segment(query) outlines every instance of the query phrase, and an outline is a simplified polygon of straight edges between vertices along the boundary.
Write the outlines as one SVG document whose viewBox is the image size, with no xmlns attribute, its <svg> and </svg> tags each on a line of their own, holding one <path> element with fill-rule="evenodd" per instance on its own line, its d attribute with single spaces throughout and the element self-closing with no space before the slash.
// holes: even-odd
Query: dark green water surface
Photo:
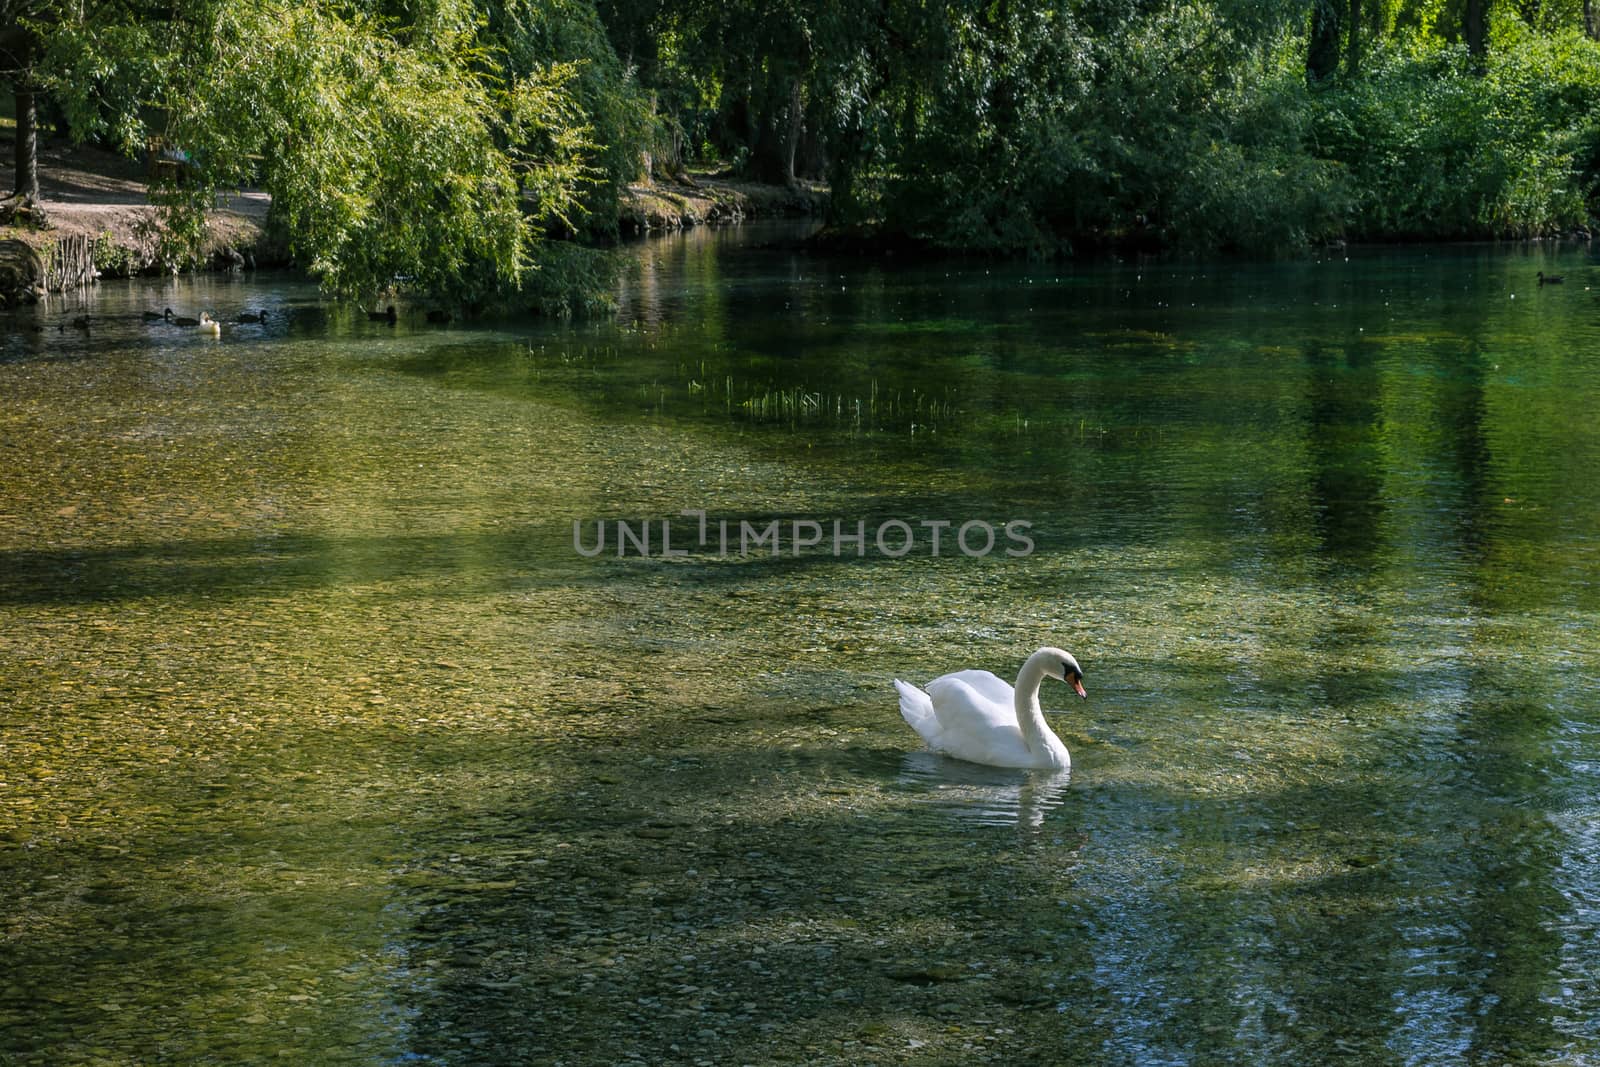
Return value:
<svg viewBox="0 0 1600 1067">
<path fill-rule="evenodd" d="M 276 276 L 118 284 L 11 319 L 0 344 L 0 1064 L 1600 1064 L 1600 264 L 1584 249 L 1387 251 L 1268 265 L 915 265 L 805 256 L 766 229 L 667 238 L 631 250 L 615 322 L 428 327 L 418 314 L 380 325 Z M 1075 762 L 1069 777 L 985 770 L 926 755 L 898 715 L 891 683 L 977 666 L 1009 676 L 1042 643 L 1078 654 L 1091 699 L 1044 691 Z M 268 308 L 267 325 L 230 326 L 219 340 L 139 318 L 168 305 L 185 314 Z M 54 326 L 87 310 L 89 332 Z"/>
</svg>

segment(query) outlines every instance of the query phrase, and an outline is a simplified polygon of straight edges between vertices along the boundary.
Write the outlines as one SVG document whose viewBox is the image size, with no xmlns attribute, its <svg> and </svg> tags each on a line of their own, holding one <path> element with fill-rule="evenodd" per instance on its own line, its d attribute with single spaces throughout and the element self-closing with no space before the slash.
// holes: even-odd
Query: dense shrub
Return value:
<svg viewBox="0 0 1600 1067">
<path fill-rule="evenodd" d="M 1348 79 L 1318 95 L 1315 148 L 1347 166 L 1356 198 L 1351 225 L 1353 236 L 1372 239 L 1441 238 L 1541 235 L 1586 225 L 1600 167 L 1600 47 L 1573 31 L 1542 37 L 1515 23 L 1501 32 L 1480 75 L 1463 48 L 1438 44 L 1408 49 L 1389 47 L 1372 54 L 1361 78 Z"/>
<path fill-rule="evenodd" d="M 1016 253 L 1127 244 L 1265 253 L 1299 248 L 1336 236 L 1366 239 L 1437 239 L 1550 234 L 1588 225 L 1600 170 L 1600 47 L 1575 29 L 1537 30 L 1506 13 L 1482 60 L 1421 25 L 1366 35 L 1357 68 L 1307 88 L 1304 9 L 1237 11 L 1223 5 L 1174 0 L 1149 4 L 971 8 L 955 4 L 919 6 L 917 48 L 894 62 L 868 57 L 842 95 L 866 105 L 842 110 L 834 173 L 844 218 L 940 246 Z"/>
</svg>

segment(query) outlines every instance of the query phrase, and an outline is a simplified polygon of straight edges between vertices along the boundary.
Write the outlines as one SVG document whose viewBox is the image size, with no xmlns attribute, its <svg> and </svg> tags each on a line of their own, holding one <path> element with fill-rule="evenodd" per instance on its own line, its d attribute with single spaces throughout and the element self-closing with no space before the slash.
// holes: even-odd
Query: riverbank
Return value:
<svg viewBox="0 0 1600 1067">
<path fill-rule="evenodd" d="M 823 216 L 829 203 L 828 189 L 819 183 L 802 181 L 793 186 L 773 185 L 738 181 L 696 173 L 677 180 L 662 180 L 628 187 L 619 210 L 619 231 L 626 236 L 682 229 L 704 224 L 727 223 L 759 218 Z"/>
<path fill-rule="evenodd" d="M 64 238 L 86 237 L 96 242 L 96 268 L 104 274 L 118 276 L 175 268 L 159 262 L 159 217 L 147 194 L 147 176 L 141 162 L 88 146 L 41 145 L 38 162 L 41 191 L 38 206 L 43 211 L 45 226 L 0 226 L 0 239 L 23 241 L 42 255 Z M 235 256 L 261 258 L 278 266 L 287 261 L 287 250 L 272 248 L 265 228 L 271 200 L 264 192 L 247 190 L 227 197 L 220 196 L 208 220 L 208 234 L 201 253 L 204 261 L 235 262 Z M 9 189 L 14 187 L 14 167 L 0 165 L 0 184 Z M 0 153 L 8 164 L 12 157 L 11 143 L 0 141 Z"/>
<path fill-rule="evenodd" d="M 6 292 L 30 293 L 45 281 L 42 267 L 75 239 L 92 245 L 93 265 L 85 274 L 117 277 L 215 266 L 225 268 L 245 263 L 263 266 L 290 266 L 289 249 L 269 232 L 270 196 L 256 189 L 219 196 L 207 224 L 207 236 L 197 263 L 162 262 L 159 213 L 148 198 L 148 177 L 142 162 L 89 146 L 41 146 L 39 157 L 41 196 L 37 203 L 44 225 L 0 225 L 0 245 L 16 263 Z M 672 231 L 699 225 L 727 223 L 762 217 L 800 217 L 824 214 L 828 203 L 827 188 L 811 182 L 788 187 L 734 181 L 702 174 L 628 187 L 618 210 L 618 231 L 625 236 Z M 14 187 L 14 169 L 0 164 L 0 183 Z M 0 140 L 0 158 L 11 160 L 11 143 Z M 19 241 L 33 252 L 29 255 L 10 241 Z M 76 282 L 56 282 L 57 287 L 71 287 Z"/>
</svg>

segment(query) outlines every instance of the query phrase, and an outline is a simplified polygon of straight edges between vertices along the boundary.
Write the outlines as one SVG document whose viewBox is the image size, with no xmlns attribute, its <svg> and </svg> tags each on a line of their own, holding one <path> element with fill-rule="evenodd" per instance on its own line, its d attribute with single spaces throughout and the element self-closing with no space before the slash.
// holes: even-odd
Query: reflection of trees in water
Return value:
<svg viewBox="0 0 1600 1067">
<path fill-rule="evenodd" d="M 1500 643 L 1517 629 L 1513 617 L 1526 606 L 1496 594 L 1516 585 L 1494 574 L 1499 529 L 1484 351 L 1453 338 L 1380 363 L 1314 349 L 1310 388 L 1311 494 L 1323 552 L 1360 568 L 1346 576 L 1428 604 L 1427 621 L 1390 619 L 1374 611 L 1320 623 L 1313 643 L 1322 649 L 1310 688 L 1332 708 L 1373 697 L 1403 716 L 1388 724 L 1379 765 L 1366 771 L 1374 811 L 1352 813 L 1374 836 L 1405 845 L 1403 852 L 1329 883 L 1324 925 L 1299 930 L 1292 952 L 1366 957 L 1366 966 L 1342 969 L 1338 990 L 1312 972 L 1292 983 L 1294 1015 L 1334 1031 L 1353 1022 L 1392 1049 L 1433 1056 L 1444 1050 L 1490 1060 L 1552 1053 L 1566 1044 L 1548 1004 L 1567 951 L 1557 922 L 1568 907 L 1554 882 L 1565 849 L 1547 817 L 1549 782 L 1571 777 L 1555 752 L 1558 718 L 1533 691 L 1541 681 L 1515 672 L 1515 651 Z M 1359 676 L 1349 665 L 1410 644 L 1419 665 L 1376 680 Z M 1404 445 L 1385 439 L 1383 396 L 1406 395 L 1413 422 L 1403 426 Z M 1419 521 L 1385 523 L 1385 496 L 1400 500 Z M 1425 388 L 1403 380 L 1426 372 Z M 1392 901 L 1387 907 L 1358 906 L 1362 901 Z"/>
<path fill-rule="evenodd" d="M 1463 852 L 1449 858 L 1463 911 L 1453 956 L 1464 980 L 1461 1009 L 1472 1020 L 1469 1056 L 1491 1060 L 1554 1052 L 1565 1045 L 1546 998 L 1558 990 L 1568 906 L 1554 882 L 1565 849 L 1547 814 L 1561 806 L 1550 784 L 1570 780 L 1571 772 L 1558 755 L 1560 716 L 1541 689 L 1551 682 L 1547 672 L 1517 670 L 1514 650 L 1503 643 L 1514 631 L 1516 615 L 1529 606 L 1502 594 L 1512 586 L 1495 573 L 1506 553 L 1496 542 L 1509 533 L 1493 523 L 1497 508 L 1484 349 L 1474 341 L 1450 364 L 1435 403 L 1439 460 L 1450 476 L 1441 491 L 1454 522 L 1446 531 L 1453 541 L 1441 547 L 1459 562 L 1455 572 L 1462 579 L 1454 613 L 1460 653 L 1450 671 L 1456 695 L 1456 736 L 1439 758 L 1452 760 L 1456 769 L 1444 779 L 1440 805 L 1460 813 Z"/>
<path fill-rule="evenodd" d="M 1359 345 L 1346 347 L 1314 343 L 1307 348 L 1309 494 L 1314 524 L 1322 552 L 1335 558 L 1365 559 L 1377 550 L 1381 541 L 1379 526 L 1383 510 L 1383 470 L 1380 464 L 1380 396 L 1377 361 Z"/>
</svg>

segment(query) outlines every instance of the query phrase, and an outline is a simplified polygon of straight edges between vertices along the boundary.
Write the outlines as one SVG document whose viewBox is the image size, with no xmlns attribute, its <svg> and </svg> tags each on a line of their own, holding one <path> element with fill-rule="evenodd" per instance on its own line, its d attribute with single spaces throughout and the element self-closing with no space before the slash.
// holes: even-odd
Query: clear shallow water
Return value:
<svg viewBox="0 0 1600 1067">
<path fill-rule="evenodd" d="M 371 324 L 281 277 L 104 286 L 90 296 L 91 333 L 17 330 L 0 343 L 0 900 L 0 1062 L 851 1063 L 1593 1062 L 1600 1057 L 1597 629 L 1599 270 L 1585 252 L 1388 251 L 1308 264 L 1072 268 L 880 265 L 803 257 L 750 228 L 637 248 L 615 323 L 441 329 Z M 1092 699 L 1045 691 L 1075 762 L 1066 780 L 966 768 L 916 753 L 888 682 L 977 665 L 1005 674 L 1047 640 L 1080 655 Z M 580 556 L 572 528 L 667 519 L 688 556 Z M 780 557 L 691 544 L 683 508 L 785 536 Z M 168 304 L 183 313 L 269 308 L 268 325 L 231 328 L 219 342 L 137 319 Z M 1031 555 L 963 555 L 948 539 L 967 520 L 1030 522 Z M 790 534 L 837 521 L 867 540 L 791 551 Z M 878 548 L 873 531 L 898 519 L 918 537 L 902 559 Z M 1570 279 L 1558 289 L 1529 284 L 1552 264 Z M 922 523 L 949 522 L 937 557 Z"/>
</svg>

